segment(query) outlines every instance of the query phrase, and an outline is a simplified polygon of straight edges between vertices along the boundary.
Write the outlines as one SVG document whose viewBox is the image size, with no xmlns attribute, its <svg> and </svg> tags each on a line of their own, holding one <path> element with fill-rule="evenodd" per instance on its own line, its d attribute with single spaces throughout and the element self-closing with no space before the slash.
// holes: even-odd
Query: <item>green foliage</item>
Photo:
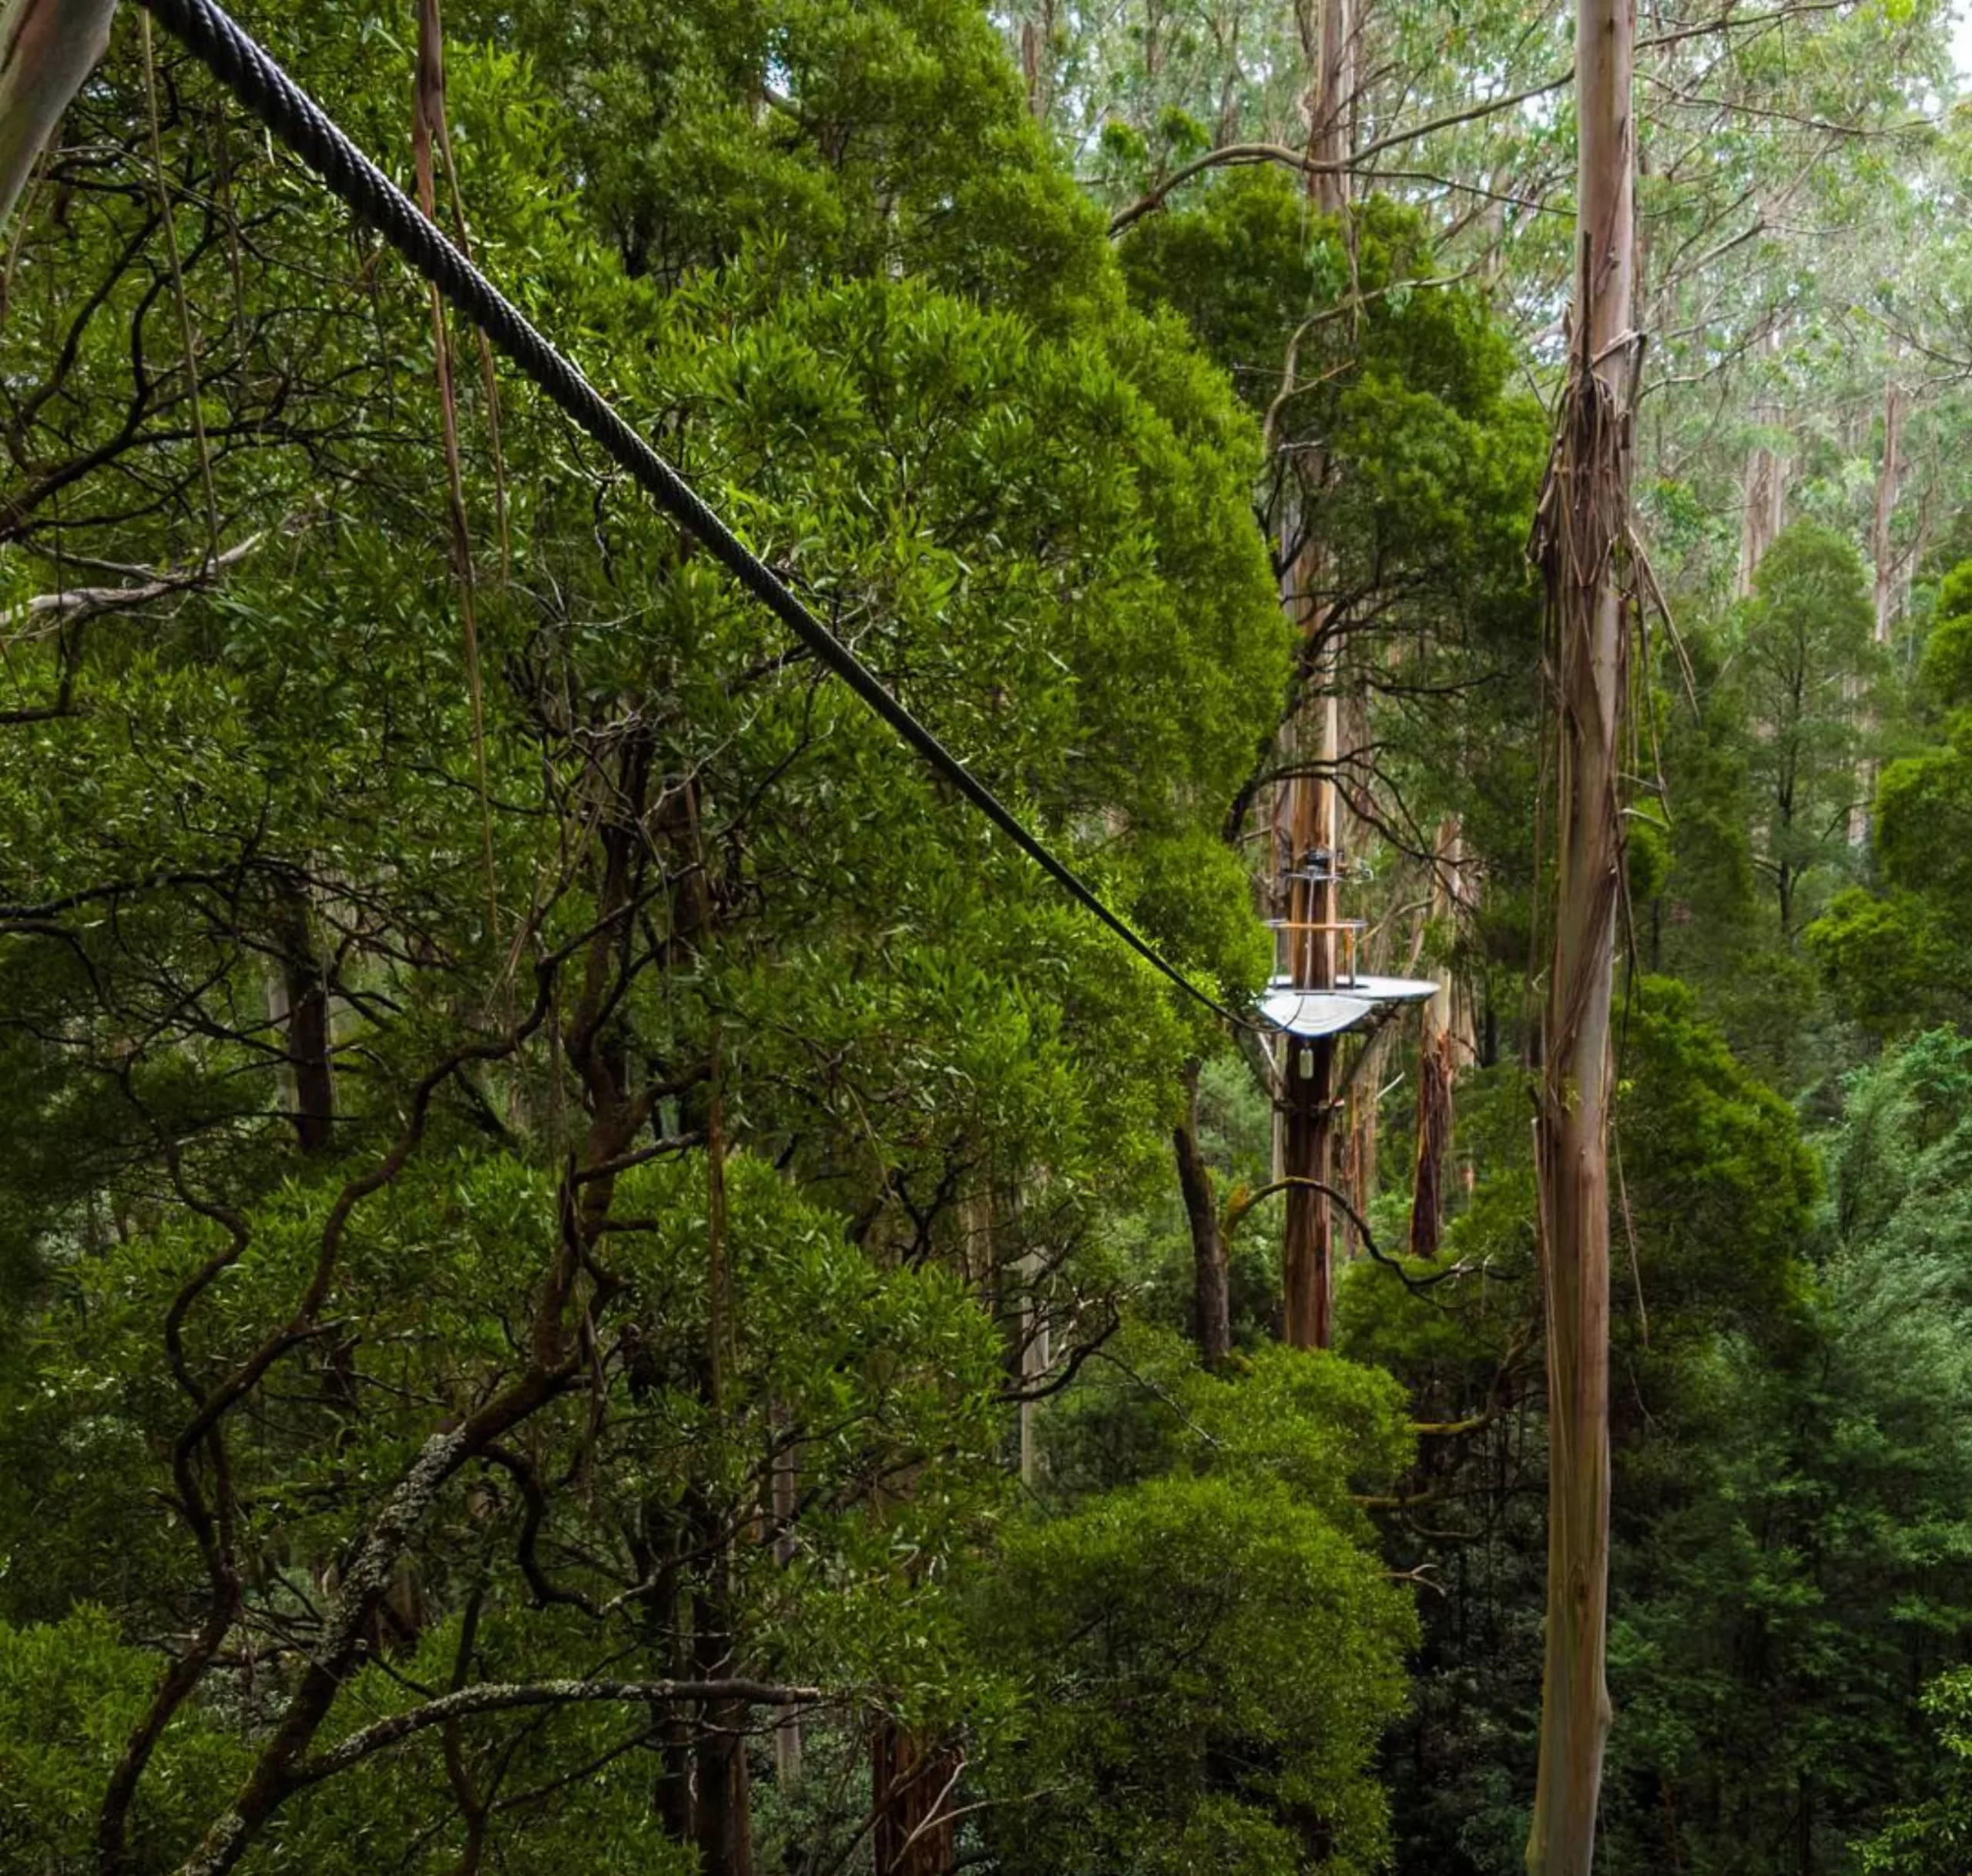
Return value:
<svg viewBox="0 0 1972 1876">
<path fill-rule="evenodd" d="M 1747 755 L 1749 789 L 1762 829 L 1755 855 L 1775 894 L 1781 936 L 1788 939 L 1811 914 L 1817 879 L 1840 869 L 1850 852 L 1849 820 L 1858 799 L 1858 769 L 1866 753 L 1863 733 L 1883 662 L 1873 642 L 1873 616 L 1866 575 L 1853 546 L 1830 530 L 1809 521 L 1785 529 L 1759 564 L 1756 593 L 1736 621 L 1733 642 L 1752 738 Z"/>
<path fill-rule="evenodd" d="M 109 1611 L 85 1603 L 57 1623 L 15 1627 L 0 1621 L 0 1860 L 8 1869 L 62 1876 L 94 1868 L 94 1816 L 106 1767 L 113 1763 L 149 1699 L 156 1666 L 149 1651 L 126 1643 Z M 240 1747 L 216 1726 L 180 1728 L 145 1791 L 134 1834 L 148 1851 L 143 1868 L 162 1868 L 169 1846 L 183 1844 L 210 1794 L 237 1777 L 245 1760 Z"/>
<path fill-rule="evenodd" d="M 167 63 L 166 139 L 209 458 L 185 424 L 176 285 L 151 203 L 146 87 L 132 39 L 84 99 L 74 169 L 21 228 L 7 337 L 22 429 L 1 539 L 0 602 L 70 592 L 72 558 L 159 571 L 163 599 L 72 612 L 11 645 L 0 758 L 0 1620 L 18 1686 L 73 1683 L 39 1757 L 29 1693 L 0 1715 L 0 1761 L 34 1804 L 32 1855 L 66 1869 L 175 1650 L 185 1662 L 128 1824 L 132 1871 L 176 1868 L 264 1754 L 316 1754 L 455 1684 L 733 1673 L 827 1689 L 803 1725 L 813 1780 L 756 1765 L 761 1858 L 854 1856 L 867 1806 L 870 1715 L 994 1763 L 1018 1690 L 976 1650 L 962 1586 L 996 1559 L 1021 1337 L 1052 1335 L 1056 1377 L 1104 1335 L 1134 1285 L 1114 1223 L 1161 1188 L 1177 1070 L 1203 1035 L 1145 969 L 949 799 L 533 396 L 503 383 L 498 445 L 469 341 L 454 348 L 477 660 L 470 671 L 424 302 L 299 174 L 271 161 L 189 68 Z M 1032 122 L 984 18 L 947 0 L 864 7 L 596 3 L 448 8 L 448 113 L 476 251 L 928 722 L 1191 970 L 1240 996 L 1264 973 L 1267 946 L 1219 827 L 1288 682 L 1288 641 L 1250 508 L 1256 426 L 1176 320 L 1131 310 L 1098 217 Z M 679 1873 L 706 1857 L 722 1744 L 758 1717 L 706 1702 L 545 1707 L 421 1730 L 256 1820 L 257 1866 L 337 1871 L 402 1861 Z M 373 149 L 402 149 L 409 53 L 365 14 L 284 5 L 259 22 Z M 1373 1813 L 1364 1759 L 1400 1673 L 1360 1529 L 1333 1539 L 1369 1589 L 1342 1622 L 1375 1666 L 1345 1757 Z M 464 1454 L 401 1529 L 390 1507 L 455 1437 Z"/>
<path fill-rule="evenodd" d="M 1966 620 L 1972 603 L 1972 570 L 1960 567 L 1943 581 L 1917 688 L 1933 711 L 1943 711 L 1943 743 L 1886 763 L 1878 779 L 1872 829 L 1876 878 L 1874 891 L 1853 890 L 1838 897 L 1807 934 L 1809 947 L 1847 1008 L 1876 1033 L 1893 1037 L 1965 1014 L 1972 990 L 1972 962 L 1961 936 L 1972 905 L 1972 871 L 1964 845 L 1972 832 L 1972 711 L 1966 710 Z"/>
<path fill-rule="evenodd" d="M 1843 1844 L 1894 1801 L 1922 1790 L 1923 1742 L 1914 1691 L 1956 1655 L 1971 1612 L 1972 1377 L 1957 1247 L 1962 1241 L 1967 1049 L 1955 1035 L 1930 1035 L 1850 1080 L 1843 1121 L 1826 1143 L 1829 1183 L 1814 1281 L 1794 1328 L 1729 1335 L 1692 1358 L 1681 1449 L 1665 1455 L 1649 1498 L 1631 1497 L 1634 1592 L 1623 1610 L 1618 1697 L 1639 1723 L 1615 1739 L 1616 1763 L 1638 1780 L 1635 1812 L 1618 1827 L 1634 1837 L 1635 1868 L 1652 1867 L 1672 1855 L 1672 1811 L 1682 1861 L 1755 1871 L 1796 1870 L 1803 1832 L 1820 1867 L 1839 1867 Z"/>
<path fill-rule="evenodd" d="M 1922 1704 L 1935 1727 L 1940 1754 L 1930 1796 L 1898 1807 L 1881 1831 L 1858 1846 L 1863 1876 L 1957 1876 L 1972 1858 L 1972 1781 L 1966 1768 L 1972 1757 L 1972 1671 L 1960 1667 L 1941 1675 L 1924 1690 Z"/>
<path fill-rule="evenodd" d="M 1235 1379 L 1203 1375 L 1173 1348 L 1141 1333 L 1125 1348 L 1120 1379 L 1075 1410 L 1075 1441 L 1108 1446 L 1114 1485 L 1077 1499 L 1055 1516 L 1011 1529 L 980 1607 L 989 1655 L 1031 1690 L 1025 1718 L 995 1788 L 1041 1794 L 1001 1815 L 988 1831 L 998 1866 L 1013 1871 L 1181 1872 L 1202 1856 L 1246 1876 L 1303 1870 L 1367 1872 L 1380 1866 L 1388 1841 L 1386 1806 L 1372 1770 L 1378 1737 L 1404 1700 L 1404 1653 L 1415 1636 L 1408 1596 L 1383 1576 L 1351 1489 L 1389 1482 L 1408 1461 L 1410 1439 L 1387 1378 L 1330 1357 L 1267 1348 Z"/>
<path fill-rule="evenodd" d="M 1972 705 L 1972 561 L 1954 567 L 1940 583 L 1933 611 L 1931 628 L 1925 645 L 1920 678 L 1921 692 L 1934 707 L 1949 712 Z"/>
</svg>

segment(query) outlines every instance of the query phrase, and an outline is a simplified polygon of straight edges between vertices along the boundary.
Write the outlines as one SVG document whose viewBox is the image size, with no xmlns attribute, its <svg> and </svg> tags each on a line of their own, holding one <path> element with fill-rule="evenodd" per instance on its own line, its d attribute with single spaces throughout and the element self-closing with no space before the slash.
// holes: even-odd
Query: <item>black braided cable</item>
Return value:
<svg viewBox="0 0 1972 1876">
<path fill-rule="evenodd" d="M 144 8 L 210 69 L 253 116 L 300 158 L 358 218 L 375 229 L 454 308 L 478 326 L 540 389 L 909 745 L 1063 889 L 1186 994 L 1236 1027 L 1247 1022 L 1197 986 L 1142 938 L 957 758 L 729 528 L 673 468 L 632 429 L 579 370 L 407 198 L 241 26 L 211 0 L 138 0 Z"/>
</svg>

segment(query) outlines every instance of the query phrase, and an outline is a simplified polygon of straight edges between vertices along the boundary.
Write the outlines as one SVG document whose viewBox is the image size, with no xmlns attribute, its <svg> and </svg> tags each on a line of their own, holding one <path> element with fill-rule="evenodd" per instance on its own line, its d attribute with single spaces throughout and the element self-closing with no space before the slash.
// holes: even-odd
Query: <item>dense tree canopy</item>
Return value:
<svg viewBox="0 0 1972 1876">
<path fill-rule="evenodd" d="M 253 29 L 979 780 L 1203 995 L 1188 998 L 1055 886 L 656 512 L 603 452 L 354 223 L 133 0 L 6 226 L 0 276 L 0 1875 L 1500 1876 L 1524 1868 L 1559 1642 L 1547 1603 L 1550 1486 L 1566 1484 L 1581 1324 L 1544 1309 L 1582 718 L 1567 701 L 1571 579 L 1621 619 L 1615 775 L 1595 803 L 1622 832 L 1589 881 L 1611 951 L 1607 1190 L 1609 1682 L 1615 1710 L 1592 1837 L 1604 1876 L 1944 1876 L 1972 1841 L 1972 501 L 1957 445 L 1972 339 L 1961 221 L 1967 148 L 1941 9 L 1841 1 L 1651 14 L 1638 46 L 1635 331 L 1583 357 L 1570 243 L 1585 123 L 1558 8 L 1210 0 L 260 0 Z M 1332 1045 L 1290 1046 L 1263 1000 L 1360 970 L 1423 980 Z M 1299 1346 L 1285 1220 L 1318 1214 L 1333 1245 L 1333 1347 Z M 0 133 L 55 16 L 0 7 Z M 1581 567 L 1557 542 L 1633 466 L 1605 554 Z M 1290 1141 L 1298 1114 L 1324 1131 L 1312 1181 Z"/>
</svg>

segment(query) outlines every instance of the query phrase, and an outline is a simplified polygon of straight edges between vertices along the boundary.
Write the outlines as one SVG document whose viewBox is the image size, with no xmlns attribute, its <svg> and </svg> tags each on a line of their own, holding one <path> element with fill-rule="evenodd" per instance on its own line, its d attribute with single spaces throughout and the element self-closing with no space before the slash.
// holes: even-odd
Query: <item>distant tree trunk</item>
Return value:
<svg viewBox="0 0 1972 1876">
<path fill-rule="evenodd" d="M 1041 0 L 1036 15 L 1022 22 L 1021 33 L 1021 56 L 1028 111 L 1035 120 L 1045 124 L 1052 106 L 1052 61 L 1055 12 L 1055 0 Z"/>
<path fill-rule="evenodd" d="M 1310 75 L 1305 106 L 1309 129 L 1308 154 L 1312 161 L 1326 166 L 1311 176 L 1309 193 L 1321 213 L 1341 214 L 1349 200 L 1349 177 L 1342 166 L 1349 155 L 1351 94 L 1349 72 L 1354 48 L 1350 0 L 1300 0 L 1297 12 L 1303 55 Z"/>
<path fill-rule="evenodd" d="M 956 1824 L 953 1793 L 962 1761 L 949 1749 L 927 1748 L 887 1718 L 878 1720 L 872 1737 L 874 1876 L 949 1876 L 957 1862 Z"/>
<path fill-rule="evenodd" d="M 1873 566 L 1874 640 L 1880 645 L 1887 643 L 1900 600 L 1901 561 L 1894 545 L 1893 527 L 1903 472 L 1902 436 L 1907 400 L 1902 387 L 1893 379 L 1886 387 L 1883 454 L 1876 481 L 1871 539 Z"/>
<path fill-rule="evenodd" d="M 1440 1246 L 1444 1211 L 1444 1178 L 1453 1127 L 1453 1092 L 1459 1054 L 1455 1022 L 1457 999 L 1449 976 L 1424 1007 L 1420 1046 L 1416 1153 L 1410 1240 L 1410 1254 L 1420 1258 L 1435 1258 Z M 1434 913 L 1456 915 L 1460 896 L 1463 832 L 1459 817 L 1450 815 L 1441 823 L 1436 843 L 1433 898 Z"/>
<path fill-rule="evenodd" d="M 1195 1335 L 1201 1361 L 1207 1368 L 1222 1367 L 1229 1355 L 1231 1342 L 1227 1248 L 1219 1221 L 1210 1170 L 1199 1147 L 1197 1135 L 1198 1062 L 1188 1062 L 1184 1074 L 1186 1109 L 1173 1133 L 1174 1148 L 1193 1251 Z"/>
<path fill-rule="evenodd" d="M 709 1704 L 695 1757 L 695 1836 L 702 1876 L 753 1876 L 749 1769 L 745 1750 L 748 1709 L 741 1701 Z M 713 1044 L 713 1070 L 706 1089 L 706 1139 L 709 1316 L 706 1356 L 706 1396 L 716 1418 L 723 1412 L 734 1349 L 730 1265 L 726 1220 L 724 1103 L 721 1057 L 716 1031 Z M 731 1523 L 709 1502 L 703 1506 L 703 1552 L 712 1559 L 695 1607 L 696 1669 L 706 1680 L 729 1675 L 736 1670 Z M 703 864 L 695 876 L 703 929 L 712 923 Z"/>
<path fill-rule="evenodd" d="M 1605 1743 L 1611 1716 L 1605 1680 L 1609 1491 L 1608 1378 L 1610 1009 L 1622 848 L 1619 797 L 1627 624 L 1622 571 L 1631 467 L 1631 415 L 1638 342 L 1631 329 L 1634 257 L 1634 0 L 1578 0 L 1576 33 L 1579 173 L 1574 354 L 1560 439 L 1541 514 L 1543 554 L 1554 633 L 1558 783 L 1555 904 L 1537 1137 L 1550 1425 L 1548 1580 L 1538 1785 L 1527 1858 L 1530 1876 L 1588 1876 L 1591 1867 Z"/>
<path fill-rule="evenodd" d="M 1871 538 L 1873 579 L 1873 642 L 1879 648 L 1887 645 L 1902 598 L 1904 560 L 1897 551 L 1893 538 L 1893 523 L 1903 471 L 1901 443 L 1907 396 L 1894 378 L 1886 384 L 1883 451 L 1876 484 Z M 1852 846 L 1861 847 L 1868 840 L 1870 807 L 1875 788 L 1876 763 L 1865 753 L 1856 763 L 1856 796 L 1848 816 L 1848 838 Z M 1853 702 L 1860 688 L 1853 678 L 1845 682 L 1845 692 Z M 1866 712 L 1861 724 L 1866 739 L 1875 724 Z"/>
<path fill-rule="evenodd" d="M 330 1005 L 327 972 L 316 935 L 314 913 L 306 886 L 298 882 L 280 889 L 274 934 L 280 956 L 272 1013 L 283 1034 L 286 1058 L 281 1080 L 290 1121 L 302 1151 L 311 1154 L 325 1150 L 332 1141 L 335 1111 Z"/>
<path fill-rule="evenodd" d="M 750 1782 L 745 1746 L 748 1711 L 743 1702 L 717 1702 L 708 1705 L 695 1754 L 694 1837 L 702 1876 L 753 1876 Z M 734 1673 L 729 1573 L 726 1559 L 722 1559 L 706 1592 L 696 1600 L 696 1670 L 707 1679 Z"/>
<path fill-rule="evenodd" d="M 1420 1259 L 1435 1259 L 1440 1248 L 1444 1207 L 1444 1177 L 1453 1124 L 1454 1040 L 1450 1029 L 1427 1021 L 1420 1049 L 1416 1156 L 1410 1236 L 1410 1255 Z"/>
<path fill-rule="evenodd" d="M 1377 1030 L 1362 1044 L 1362 1053 L 1350 1077 L 1339 1187 L 1360 1212 L 1367 1213 L 1378 1187 L 1381 1080 L 1395 1035 L 1387 1026 Z M 1347 762 L 1373 744 L 1367 685 L 1360 671 L 1353 673 L 1340 702 L 1336 745 L 1339 762 Z M 1351 857 L 1367 849 L 1375 830 L 1358 816 L 1339 767 L 1333 792 L 1337 854 Z M 1355 1222 L 1345 1213 L 1334 1226 L 1344 1259 L 1353 1259 L 1363 1252 Z M 1389 960 L 1384 953 L 1367 957 L 1359 953 L 1353 960 L 1355 969 L 1383 970 Z M 1380 947 L 1387 942 L 1380 931 L 1377 941 Z"/>
<path fill-rule="evenodd" d="M 776 1560 L 784 1569 L 791 1568 L 800 1553 L 791 1529 L 800 1500 L 797 1449 L 791 1441 L 776 1451 L 772 1464 L 771 1496 L 775 1536 L 773 1547 Z M 803 1732 L 798 1711 L 788 1711 L 776 1723 L 774 1737 L 775 1783 L 784 1802 L 800 1783 L 803 1766 Z M 785 1419 L 784 1415 L 776 1415 L 777 1429 Z"/>
<path fill-rule="evenodd" d="M 1749 450 L 1743 486 L 1744 504 L 1741 548 L 1734 596 L 1744 600 L 1753 594 L 1758 567 L 1782 530 L 1784 520 L 1788 464 L 1785 457 L 1763 438 Z M 1785 419 L 1783 408 L 1770 394 L 1763 394 L 1752 407 L 1752 423 L 1769 433 L 1779 427 Z M 1766 350 L 1777 349 L 1778 333 L 1769 334 Z"/>
<path fill-rule="evenodd" d="M 1379 1179 L 1380 1122 L 1382 1080 L 1394 1032 L 1385 1027 L 1367 1039 L 1350 1078 L 1347 1103 L 1347 1123 L 1338 1185 L 1359 1211 L 1367 1211 L 1377 1190 Z M 1355 1223 L 1345 1214 L 1337 1223 L 1336 1233 L 1343 1260 L 1350 1261 L 1363 1253 Z"/>
</svg>

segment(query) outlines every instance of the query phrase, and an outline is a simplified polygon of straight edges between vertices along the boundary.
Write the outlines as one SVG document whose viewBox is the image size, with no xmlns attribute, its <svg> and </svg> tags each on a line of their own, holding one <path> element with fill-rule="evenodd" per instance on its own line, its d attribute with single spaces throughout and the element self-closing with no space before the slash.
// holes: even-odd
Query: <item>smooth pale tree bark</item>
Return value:
<svg viewBox="0 0 1972 1876">
<path fill-rule="evenodd" d="M 116 0 L 8 0 L 0 9 L 0 226 L 9 218 L 26 183 L 72 99 L 106 49 Z"/>
<path fill-rule="evenodd" d="M 1611 1715 L 1605 1677 L 1610 1487 L 1608 1391 L 1610 1010 L 1622 846 L 1618 790 L 1628 618 L 1622 573 L 1631 469 L 1631 407 L 1639 342 L 1631 326 L 1635 263 L 1634 0 L 1578 0 L 1578 218 L 1571 377 L 1539 528 L 1555 641 L 1552 654 L 1558 715 L 1556 899 L 1537 1137 L 1550 1420 L 1549 1562 L 1538 1780 L 1527 1860 L 1530 1876 L 1588 1876 L 1592 1864 L 1604 1747 Z"/>
<path fill-rule="evenodd" d="M 1349 178 L 1340 166 L 1348 156 L 1350 86 L 1349 69 L 1353 52 L 1353 19 L 1350 0 L 1300 0 L 1297 22 L 1311 80 L 1305 99 L 1309 135 L 1307 155 L 1312 163 L 1323 166 L 1311 173 L 1310 193 L 1320 213 L 1338 215 L 1347 207 Z"/>
<path fill-rule="evenodd" d="M 1893 521 L 1903 476 L 1902 436 L 1907 397 L 1901 385 L 1893 379 L 1886 384 L 1883 417 L 1884 433 L 1883 453 L 1876 482 L 1871 539 L 1873 571 L 1874 638 L 1879 646 L 1887 643 L 1901 598 L 1901 576 L 1907 561 L 1897 551 L 1893 538 Z"/>
<path fill-rule="evenodd" d="M 1883 451 L 1876 484 L 1871 535 L 1873 571 L 1873 643 L 1880 648 L 1886 645 L 1903 599 L 1909 557 L 1898 554 L 1893 538 L 1893 524 L 1903 474 L 1902 435 L 1907 396 L 1894 377 L 1886 384 Z M 1857 765 L 1856 795 L 1847 819 L 1850 846 L 1860 848 L 1869 839 L 1870 805 L 1875 793 L 1876 764 L 1866 755 Z M 1853 702 L 1860 688 L 1853 678 L 1845 685 L 1845 692 Z M 1866 740 L 1875 724 L 1866 715 L 1863 725 Z"/>
<path fill-rule="evenodd" d="M 1759 564 L 1782 531 L 1784 524 L 1789 463 L 1785 457 L 1764 439 L 1749 450 L 1744 478 L 1742 541 L 1734 591 L 1736 598 L 1746 599 L 1753 594 Z M 1786 418 L 1783 409 L 1769 394 L 1755 401 L 1750 413 L 1752 421 L 1764 432 L 1779 430 Z M 1779 333 L 1769 332 L 1762 348 L 1770 356 L 1779 350 Z"/>
</svg>

